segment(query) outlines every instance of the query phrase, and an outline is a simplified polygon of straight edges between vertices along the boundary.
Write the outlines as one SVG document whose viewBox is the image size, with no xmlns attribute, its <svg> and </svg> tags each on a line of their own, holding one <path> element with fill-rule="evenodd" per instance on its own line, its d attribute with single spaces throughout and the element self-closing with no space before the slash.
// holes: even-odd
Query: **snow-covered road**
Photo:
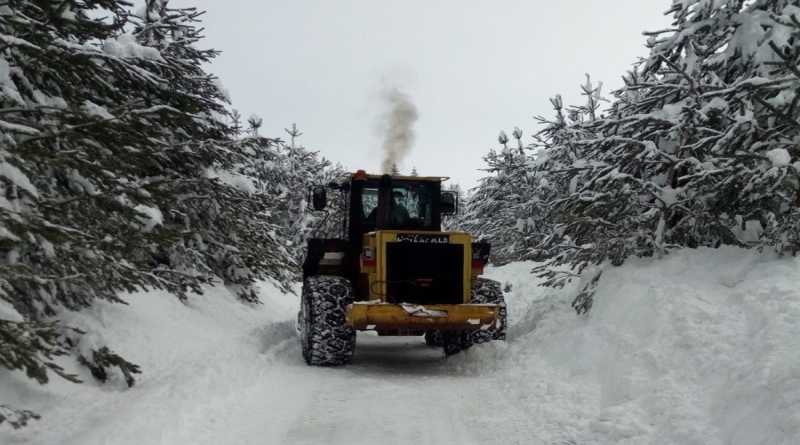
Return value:
<svg viewBox="0 0 800 445">
<path fill-rule="evenodd" d="M 367 334 L 359 334 L 357 352 L 351 365 L 337 368 L 309 367 L 301 360 L 297 338 L 291 338 L 264 352 L 277 358 L 267 374 L 250 386 L 241 388 L 213 409 L 220 416 L 199 431 L 185 431 L 183 441 L 175 437 L 175 442 L 206 444 L 232 443 L 239 444 L 470 444 L 498 440 L 502 443 L 537 443 L 529 440 L 520 440 L 524 425 L 508 426 L 509 419 L 514 418 L 514 406 L 504 401 L 499 386 L 488 377 L 473 373 L 464 373 L 461 366 L 446 359 L 440 349 L 428 347 L 421 338 L 383 338 Z M 204 424 L 200 417 L 191 423 Z"/>
<path fill-rule="evenodd" d="M 274 443 L 313 444 L 327 443 L 356 444 L 394 443 L 464 444 L 479 443 L 470 427 L 474 416 L 488 410 L 485 415 L 491 415 L 492 402 L 496 402 L 497 395 L 485 381 L 476 376 L 464 376 L 447 364 L 439 349 L 431 349 L 419 338 L 382 338 L 361 334 L 357 353 L 351 366 L 340 368 L 310 368 L 296 360 L 285 368 L 290 384 L 307 386 L 301 409 L 276 426 L 275 437 L 280 439 Z M 500 432 L 505 421 L 497 416 L 492 429 Z"/>
<path fill-rule="evenodd" d="M 86 375 L 81 376 L 88 382 L 79 387 L 57 379 L 45 386 L 25 386 L 22 376 L 6 375 L 0 377 L 14 381 L 12 402 L 28 405 L 39 400 L 37 408 L 45 417 L 20 431 L 0 431 L 2 445 L 33 444 L 117 445 L 150 444 L 469 444 L 501 439 L 501 443 L 536 443 L 519 439 L 520 425 L 509 426 L 515 408 L 504 400 L 499 387 L 489 376 L 465 371 L 463 365 L 445 357 L 440 348 L 429 348 L 421 337 L 379 337 L 371 333 L 359 334 L 357 351 L 351 365 L 343 367 L 310 367 L 301 359 L 299 339 L 293 326 L 298 297 L 269 292 L 262 307 L 231 306 L 230 296 L 212 291 L 190 303 L 190 310 L 172 297 L 157 292 L 127 296 L 131 307 L 100 304 L 93 316 L 117 329 L 109 334 L 120 349 L 129 351 L 125 356 L 143 365 L 145 373 L 131 390 L 114 381 L 110 386 L 98 386 Z"/>
<path fill-rule="evenodd" d="M 358 351 L 351 366 L 336 368 L 309 367 L 301 360 L 298 341 L 294 337 L 264 353 L 277 359 L 262 378 L 229 393 L 226 398 L 213 402 L 213 413 L 184 417 L 184 422 L 197 428 L 184 428 L 167 443 L 221 444 L 373 444 L 377 443 L 406 444 L 460 444 L 483 443 L 483 439 L 503 437 L 508 418 L 502 410 L 510 408 L 499 400 L 499 395 L 491 383 L 480 376 L 459 374 L 458 366 L 449 366 L 440 350 L 428 348 L 420 338 L 383 338 L 360 334 Z"/>
<path fill-rule="evenodd" d="M 604 273 L 591 313 L 577 317 L 569 304 L 571 290 L 554 291 L 536 286 L 539 281 L 528 273 L 533 265 L 518 263 L 488 270 L 489 276 L 507 284 L 510 328 L 508 342 L 490 342 L 449 358 L 419 338 L 380 338 L 371 333 L 360 334 L 353 364 L 334 368 L 309 367 L 303 362 L 294 325 L 299 299 L 265 287 L 262 306 L 245 306 L 223 288 L 214 288 L 185 302 L 156 291 L 125 296 L 130 306 L 99 303 L 85 313 L 63 314 L 71 324 L 92 327 L 85 341 L 111 345 L 120 354 L 143 367 L 136 386 L 127 389 L 119 375 L 103 386 L 95 383 L 85 370 L 64 359 L 63 366 L 87 381 L 79 386 L 55 378 L 45 386 L 34 385 L 22 375 L 0 370 L 0 399 L 5 403 L 38 411 L 44 417 L 21 430 L 0 429 L 1 445 L 378 444 L 685 445 L 797 445 L 800 441 L 800 322 L 800 258 L 775 259 L 773 255 L 729 248 L 677 252 L 662 260 L 635 260 Z"/>
</svg>

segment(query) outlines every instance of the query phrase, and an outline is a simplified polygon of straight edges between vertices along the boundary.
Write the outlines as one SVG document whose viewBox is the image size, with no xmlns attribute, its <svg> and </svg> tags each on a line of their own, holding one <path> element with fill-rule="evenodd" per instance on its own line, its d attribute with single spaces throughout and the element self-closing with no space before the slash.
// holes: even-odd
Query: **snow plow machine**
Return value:
<svg viewBox="0 0 800 445">
<path fill-rule="evenodd" d="M 308 205 L 318 212 L 328 209 L 329 192 L 336 201 L 330 206 L 341 221 L 341 238 L 309 238 L 307 254 L 302 266 L 304 279 L 297 325 L 301 340 L 303 357 L 308 365 L 344 365 L 352 359 L 356 343 L 356 331 L 373 331 L 382 336 L 423 336 L 428 345 L 442 348 L 448 356 L 485 341 L 505 339 L 507 314 L 502 290 L 498 282 L 479 277 L 488 261 L 490 249 L 489 243 L 474 242 L 470 233 L 442 231 L 442 217 L 457 213 L 459 202 L 455 193 L 442 190 L 443 177 L 372 175 L 361 169 L 329 184 L 309 187 Z"/>
</svg>

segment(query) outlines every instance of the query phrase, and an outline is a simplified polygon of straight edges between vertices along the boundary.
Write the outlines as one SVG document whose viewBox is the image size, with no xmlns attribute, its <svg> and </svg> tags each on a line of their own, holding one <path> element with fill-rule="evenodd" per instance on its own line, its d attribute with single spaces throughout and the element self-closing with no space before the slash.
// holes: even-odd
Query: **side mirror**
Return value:
<svg viewBox="0 0 800 445">
<path fill-rule="evenodd" d="M 327 204 L 327 191 L 326 187 L 322 186 L 314 186 L 312 189 L 311 200 L 312 206 L 314 210 L 319 211 L 324 210 Z"/>
<path fill-rule="evenodd" d="M 453 192 L 442 192 L 441 197 L 441 215 L 453 215 L 457 213 L 458 207 L 458 199 L 457 195 Z"/>
</svg>

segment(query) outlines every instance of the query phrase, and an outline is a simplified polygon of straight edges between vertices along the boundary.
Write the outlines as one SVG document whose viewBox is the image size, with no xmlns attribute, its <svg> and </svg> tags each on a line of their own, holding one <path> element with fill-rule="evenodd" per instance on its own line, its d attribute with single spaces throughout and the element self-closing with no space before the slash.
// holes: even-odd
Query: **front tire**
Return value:
<svg viewBox="0 0 800 445">
<path fill-rule="evenodd" d="M 351 283 L 347 279 L 337 276 L 314 276 L 308 278 L 304 281 L 301 298 L 301 310 L 298 318 L 302 352 L 303 357 L 308 365 L 325 365 L 329 366 L 342 365 L 349 363 L 354 352 L 356 340 L 356 331 L 346 323 L 346 309 L 354 300 L 354 294 Z"/>
</svg>

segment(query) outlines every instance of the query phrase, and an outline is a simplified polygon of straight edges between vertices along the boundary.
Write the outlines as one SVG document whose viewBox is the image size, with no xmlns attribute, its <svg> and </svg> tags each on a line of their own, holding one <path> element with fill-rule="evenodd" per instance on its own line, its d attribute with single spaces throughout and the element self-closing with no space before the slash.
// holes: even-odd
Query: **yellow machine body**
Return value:
<svg viewBox="0 0 800 445">
<path fill-rule="evenodd" d="M 475 277 L 483 273 L 482 263 L 474 263 L 472 252 L 472 235 L 462 232 L 430 232 L 391 230 L 381 230 L 364 234 L 363 249 L 359 262 L 360 272 L 358 283 L 353 283 L 361 288 L 361 295 L 368 295 L 368 300 L 354 303 L 347 308 L 347 323 L 358 331 L 374 330 L 383 335 L 418 335 L 422 332 L 432 330 L 496 330 L 499 311 L 496 304 L 470 304 L 472 284 Z M 387 300 L 387 244 L 397 242 L 399 236 L 409 236 L 428 235 L 446 237 L 449 244 L 461 244 L 464 250 L 462 297 L 460 304 L 425 304 L 395 303 Z"/>
</svg>

